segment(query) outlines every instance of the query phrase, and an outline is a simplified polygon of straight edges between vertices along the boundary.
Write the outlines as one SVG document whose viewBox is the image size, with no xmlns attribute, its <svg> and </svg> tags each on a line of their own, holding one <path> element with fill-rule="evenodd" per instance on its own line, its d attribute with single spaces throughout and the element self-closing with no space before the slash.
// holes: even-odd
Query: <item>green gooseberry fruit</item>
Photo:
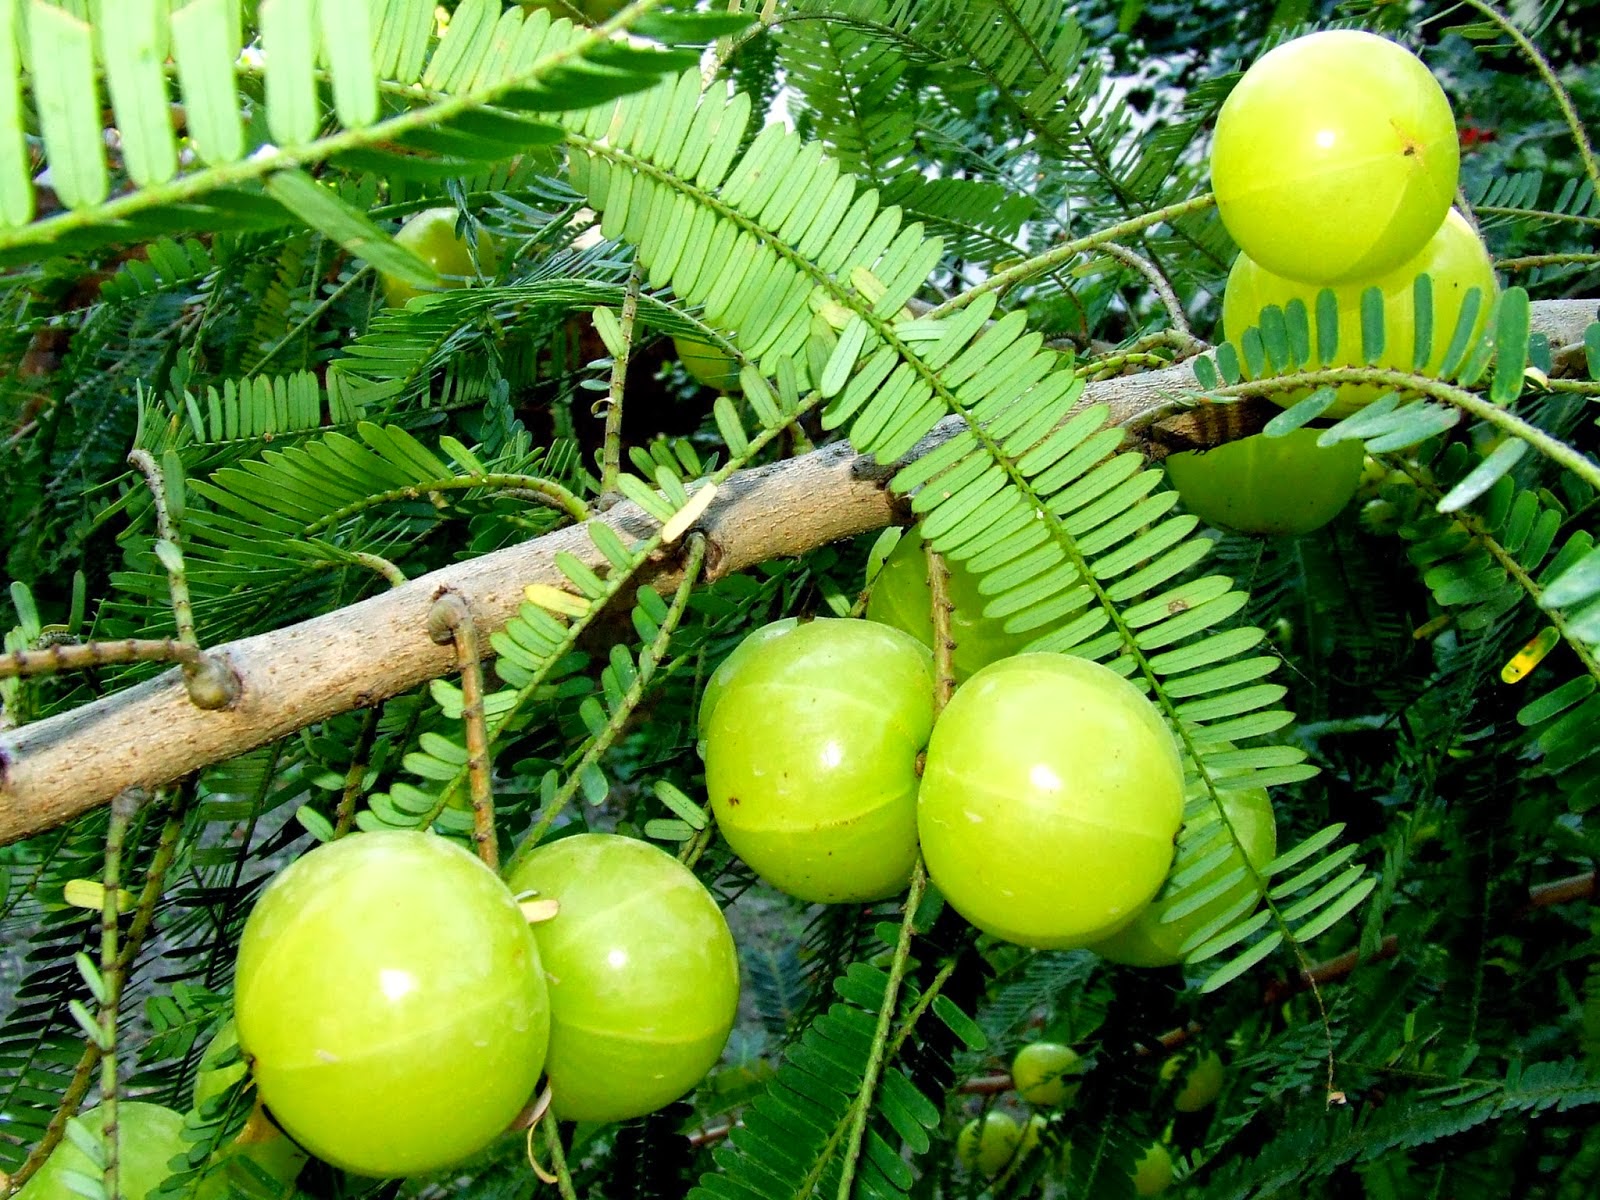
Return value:
<svg viewBox="0 0 1600 1200">
<path fill-rule="evenodd" d="M 1103 665 L 1067 655 L 1032 653 L 1001 660 L 977 672 L 956 692 L 932 732 L 918 799 L 918 829 L 929 875 L 951 905 L 977 928 L 1024 946 L 1059 949 L 1088 946 L 1125 923 L 1156 894 L 1169 868 L 1183 810 L 1183 774 L 1175 740 L 1155 707 L 1134 686 Z"/>
<path fill-rule="evenodd" d="M 1075 1079 L 1069 1083 L 1069 1077 L 1081 1076 L 1086 1068 L 1079 1054 L 1069 1046 L 1054 1042 L 1037 1041 L 1022 1046 L 1014 1057 L 1011 1072 L 1014 1086 L 1019 1095 L 1030 1104 L 1047 1107 L 1059 1106 L 1074 1100 L 1082 1084 Z"/>
<path fill-rule="evenodd" d="M 687 338 L 673 337 L 673 343 L 676 354 L 687 372 L 701 384 L 721 392 L 732 392 L 739 388 L 740 366 L 736 359 L 711 344 Z"/>
<path fill-rule="evenodd" d="M 1385 328 L 1384 349 L 1373 366 L 1414 372 L 1416 331 L 1414 280 L 1425 272 L 1432 280 L 1432 327 L 1427 361 L 1418 373 L 1431 377 L 1439 376 L 1469 294 L 1478 296 L 1471 336 L 1476 339 L 1484 332 L 1498 287 L 1489 253 L 1462 214 L 1452 210 L 1416 256 L 1383 275 L 1366 276 L 1332 287 L 1339 306 L 1338 345 L 1332 366 L 1362 366 L 1361 299 L 1368 287 L 1377 287 L 1382 297 Z M 1316 303 L 1323 284 L 1298 282 L 1273 273 L 1242 254 L 1231 269 L 1223 299 L 1223 335 L 1235 341 L 1250 327 L 1258 324 L 1262 310 L 1271 304 L 1282 308 L 1298 298 L 1305 306 L 1315 339 Z M 1335 402 L 1326 412 L 1331 418 L 1350 415 L 1384 393 L 1379 384 L 1346 383 L 1337 385 Z M 1311 394 L 1303 388 L 1273 394 L 1272 399 L 1286 408 Z"/>
<path fill-rule="evenodd" d="M 1221 219 L 1241 249 L 1272 272 L 1292 279 L 1329 283 L 1372 277 L 1398 267 L 1417 253 L 1438 228 L 1457 191 L 1460 147 L 1454 117 L 1444 91 L 1423 62 L 1399 44 L 1364 31 L 1323 31 L 1286 42 L 1265 54 L 1245 72 L 1218 113 L 1211 159 L 1211 179 Z"/>
<path fill-rule="evenodd" d="M 407 220 L 395 236 L 395 241 L 434 269 L 442 277 L 445 288 L 459 288 L 477 276 L 480 266 L 485 275 L 493 272 L 498 260 L 492 238 L 480 230 L 477 235 L 477 267 L 473 263 L 472 251 L 466 240 L 456 234 L 458 211 L 453 207 L 437 207 L 420 211 Z M 400 279 L 385 275 L 381 279 L 387 303 L 395 308 L 403 306 L 411 299 L 429 292 Z"/>
<path fill-rule="evenodd" d="M 1207 792 L 1197 780 L 1187 794 L 1195 814 L 1184 823 L 1167 883 L 1153 901 L 1120 930 L 1090 948 L 1111 962 L 1138 967 L 1165 967 L 1181 962 L 1179 947 L 1204 926 L 1247 900 L 1258 901 L 1262 891 L 1258 880 L 1244 869 L 1245 861 L 1258 872 L 1276 856 L 1276 823 L 1271 801 L 1265 789 L 1227 789 L 1219 785 L 1218 794 L 1221 806 L 1244 848 L 1244 855 L 1233 841 L 1214 804 L 1201 802 Z M 1238 870 L 1240 878 L 1219 895 L 1189 913 L 1168 920 L 1169 915 L 1198 893 Z M 1200 879 L 1185 878 L 1190 868 L 1226 846 L 1230 846 L 1228 856 Z"/>
<path fill-rule="evenodd" d="M 230 1018 L 219 1029 L 205 1049 L 199 1061 L 192 1097 L 193 1108 L 200 1110 L 210 1101 L 223 1094 L 248 1073 L 248 1064 L 237 1050 L 238 1042 L 236 1022 Z"/>
<path fill-rule="evenodd" d="M 949 571 L 948 598 L 955 607 L 950 615 L 950 632 L 956 646 L 953 656 L 954 676 L 959 682 L 988 664 L 1021 652 L 1027 643 L 1074 619 L 1082 610 L 1063 616 L 1050 624 L 1018 633 L 1006 633 L 1002 620 L 984 617 L 984 607 L 992 598 L 981 594 L 977 578 L 961 563 L 946 559 Z M 930 648 L 933 644 L 931 597 L 923 539 L 917 529 L 909 529 L 900 537 L 874 581 L 866 612 L 867 618 L 905 631 Z"/>
<path fill-rule="evenodd" d="M 1173 1180 L 1173 1165 L 1170 1153 L 1164 1145 L 1158 1142 L 1152 1144 L 1137 1162 L 1133 1178 L 1135 1191 L 1138 1196 L 1145 1197 L 1159 1195 L 1170 1187 Z"/>
<path fill-rule="evenodd" d="M 336 1167 L 368 1176 L 405 1176 L 447 1167 L 487 1147 L 522 1110 L 542 1072 L 549 1035 L 549 1003 L 534 937 L 509 889 L 489 868 L 458 845 L 421 831 L 357 833 L 317 847 L 283 870 L 263 891 L 245 925 L 236 966 L 235 1015 L 240 1047 L 250 1059 L 260 1098 L 285 1130 L 304 1147 Z"/>
<path fill-rule="evenodd" d="M 1220 1094 L 1226 1073 L 1222 1058 L 1213 1050 L 1205 1053 L 1190 1065 L 1173 1100 L 1174 1109 L 1184 1113 L 1199 1112 L 1214 1103 Z M 1184 1059 L 1174 1057 L 1162 1065 L 1161 1078 L 1170 1082 L 1183 1067 Z"/>
<path fill-rule="evenodd" d="M 117 1106 L 119 1173 L 119 1191 L 126 1200 L 142 1200 L 171 1174 L 168 1161 L 189 1149 L 183 1138 L 184 1118 L 180 1113 L 158 1105 L 136 1101 L 120 1101 Z M 68 1172 L 98 1179 L 103 1172 L 69 1139 L 63 1138 L 40 1168 L 17 1193 L 16 1200 L 82 1200 L 69 1184 Z M 98 1138 L 105 1125 L 105 1109 L 97 1106 L 79 1114 L 77 1120 L 86 1131 Z"/>
<path fill-rule="evenodd" d="M 293 1185 L 311 1157 L 272 1123 L 258 1103 L 236 1137 L 218 1150 L 196 1192 L 197 1200 L 226 1200 L 238 1190 L 252 1196 L 262 1191 L 259 1175 L 264 1175 L 280 1185 L 273 1194 L 281 1197 L 293 1194 Z M 247 1161 L 254 1170 L 243 1167 Z"/>
<path fill-rule="evenodd" d="M 1243 870 L 1246 860 L 1257 872 L 1276 856 L 1276 822 L 1270 798 L 1264 789 L 1228 789 L 1224 777 L 1217 779 L 1220 803 L 1246 852 L 1242 855 L 1234 843 L 1224 861 L 1197 880 L 1184 877 L 1191 865 L 1208 858 L 1232 841 L 1215 805 L 1203 802 L 1207 792 L 1196 777 L 1186 794 L 1191 814 L 1180 831 L 1177 853 L 1165 884 L 1154 900 L 1114 934 L 1090 948 L 1111 961 L 1130 966 L 1157 967 L 1172 965 L 1182 960 L 1178 950 L 1191 935 L 1228 910 L 1262 894 L 1258 882 Z M 1169 920 L 1169 913 L 1185 904 L 1189 898 L 1238 870 L 1240 878 L 1224 892 L 1193 911 Z"/>
<path fill-rule="evenodd" d="M 1323 527 L 1343 510 L 1360 486 L 1364 454 L 1360 439 L 1345 440 L 1328 447 L 1317 446 L 1318 430 L 1302 427 L 1278 438 L 1260 434 L 1224 444 L 1203 452 L 1188 451 L 1170 455 L 1164 465 L 1170 481 L 1190 511 L 1211 525 L 1251 534 L 1301 535 Z"/>
<path fill-rule="evenodd" d="M 687 867 L 661 849 L 635 838 L 606 834 L 579 834 L 539 846 L 514 871 L 509 882 L 519 896 L 533 894 L 558 901 L 558 914 L 533 926 L 550 992 L 551 1026 L 547 1073 L 553 1091 L 552 1112 L 565 1120 L 614 1121 L 645 1115 L 679 1098 L 697 1084 L 720 1057 L 738 1010 L 739 988 L 738 954 L 724 917 L 714 898 Z"/>
<path fill-rule="evenodd" d="M 699 751 L 704 758 L 704 744 L 709 731 L 711 715 L 729 683 L 758 646 L 771 639 L 787 634 L 801 624 L 798 617 L 786 617 L 759 627 L 746 636 L 712 673 L 705 683 L 701 694 L 698 721 Z"/>
<path fill-rule="evenodd" d="M 986 1177 L 998 1175 L 1010 1162 L 1017 1150 L 1021 1133 L 1016 1123 L 1008 1114 L 992 1109 L 981 1120 L 973 1119 L 965 1125 L 957 1138 L 957 1158 L 968 1169 Z"/>
<path fill-rule="evenodd" d="M 773 887 L 804 900 L 824 903 L 884 899 L 905 889 L 917 857 L 917 760 L 933 726 L 931 652 L 906 633 L 874 622 L 827 618 L 815 620 L 755 645 L 727 681 L 711 713 L 705 738 L 706 786 L 719 827 L 733 851 Z"/>
</svg>

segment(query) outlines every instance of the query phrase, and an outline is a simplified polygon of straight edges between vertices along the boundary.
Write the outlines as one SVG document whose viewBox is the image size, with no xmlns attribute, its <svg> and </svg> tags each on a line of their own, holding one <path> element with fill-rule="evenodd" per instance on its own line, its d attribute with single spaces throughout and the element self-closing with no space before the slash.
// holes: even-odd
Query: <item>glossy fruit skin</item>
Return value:
<svg viewBox="0 0 1600 1200">
<path fill-rule="evenodd" d="M 527 1103 L 542 1070 L 549 1036 L 549 1005 L 535 941 L 512 894 L 490 869 L 456 844 L 423 832 L 387 831 L 356 834 L 319 846 L 283 870 L 262 893 L 244 928 L 236 969 L 235 1012 L 240 1046 L 250 1056 L 259 1096 L 285 1130 L 315 1155 L 345 1170 L 380 1177 L 410 1175 L 451 1165 L 489 1145 Z"/>
<path fill-rule="evenodd" d="M 1027 643 L 1077 617 L 1077 611 L 1050 624 L 1018 633 L 1006 633 L 1002 620 L 983 617 L 984 606 L 993 598 L 980 593 L 977 578 L 958 562 L 947 560 L 949 571 L 948 598 L 955 606 L 950 618 L 951 635 L 957 645 L 953 655 L 954 676 L 958 682 L 991 663 L 1021 652 Z M 865 617 L 903 630 L 931 649 L 933 644 L 931 598 L 923 539 L 915 528 L 906 531 L 885 560 L 880 574 L 874 579 Z"/>
<path fill-rule="evenodd" d="M 551 1027 L 547 1074 L 553 1089 L 553 1112 L 563 1120 L 614 1121 L 645 1115 L 679 1098 L 699 1083 L 720 1056 L 738 1010 L 739 966 L 734 942 L 716 901 L 690 870 L 659 848 L 634 838 L 607 834 L 579 834 L 534 849 L 509 879 L 514 892 L 558 900 L 559 914 L 533 926 L 550 989 Z"/>
<path fill-rule="evenodd" d="M 170 1175 L 167 1161 L 189 1149 L 182 1136 L 185 1121 L 181 1114 L 161 1106 L 137 1101 L 120 1101 L 117 1107 L 119 1134 L 119 1191 L 126 1200 L 141 1200 Z M 65 1175 L 69 1172 L 99 1177 L 100 1171 L 69 1139 L 62 1139 L 38 1172 L 19 1191 L 15 1200 L 82 1200 L 68 1185 Z M 78 1120 L 91 1133 L 99 1137 L 104 1127 L 105 1110 L 97 1107 L 78 1113 Z"/>
<path fill-rule="evenodd" d="M 707 787 L 719 827 L 731 848 L 771 886 L 805 900 L 826 903 L 885 899 L 906 887 L 917 856 L 916 762 L 933 726 L 931 653 L 908 634 L 874 622 L 825 617 L 754 646 L 720 694 L 704 738 Z"/>
<path fill-rule="evenodd" d="M 673 337 L 673 343 L 676 354 L 687 372 L 700 383 L 721 392 L 733 392 L 739 389 L 740 366 L 736 360 L 711 344 L 685 338 Z"/>
<path fill-rule="evenodd" d="M 458 289 L 477 276 L 479 266 L 486 275 L 494 272 L 497 256 L 492 240 L 481 229 L 477 236 L 478 266 L 474 266 L 472 256 L 466 240 L 456 235 L 458 212 L 454 207 L 438 207 L 420 211 L 408 219 L 395 236 L 395 241 L 432 267 L 443 279 L 443 287 Z M 403 307 L 410 299 L 430 292 L 393 277 L 384 276 L 382 280 L 386 301 L 392 307 Z"/>
<path fill-rule="evenodd" d="M 728 685 L 758 646 L 771 639 L 785 635 L 800 625 L 798 617 L 786 617 L 759 627 L 746 636 L 712 673 L 702 689 L 698 718 L 699 749 L 702 759 L 705 753 L 704 744 L 709 731 L 711 715 Z"/>
<path fill-rule="evenodd" d="M 1480 336 L 1487 324 L 1490 306 L 1498 291 L 1492 261 L 1484 245 L 1459 213 L 1453 210 L 1417 256 L 1387 274 L 1361 279 L 1333 287 L 1340 309 L 1337 350 L 1332 366 L 1362 366 L 1361 297 L 1369 286 L 1382 292 L 1385 321 L 1385 347 L 1374 366 L 1414 371 L 1415 320 L 1414 281 L 1424 271 L 1432 280 L 1433 324 L 1429 360 L 1420 374 L 1438 376 L 1469 292 L 1476 288 L 1479 297 L 1472 337 Z M 1315 353 L 1316 299 L 1324 285 L 1300 283 L 1272 273 L 1242 254 L 1231 269 L 1223 300 L 1223 335 L 1236 342 L 1246 329 L 1257 324 L 1262 310 L 1269 305 L 1283 307 L 1296 298 L 1305 303 Z M 1335 403 L 1324 414 L 1333 418 L 1351 414 L 1381 395 L 1384 389 L 1374 384 L 1340 384 Z M 1273 401 L 1287 407 L 1311 394 L 1307 388 L 1272 394 Z"/>
<path fill-rule="evenodd" d="M 1169 1188 L 1173 1180 L 1173 1166 L 1170 1154 L 1166 1147 L 1160 1143 L 1154 1143 L 1137 1162 L 1133 1179 L 1136 1194 L 1142 1198 L 1161 1194 Z"/>
<path fill-rule="evenodd" d="M 1215 1102 L 1221 1091 L 1226 1075 L 1225 1067 L 1219 1054 L 1210 1050 L 1190 1066 L 1173 1101 L 1173 1106 L 1178 1112 L 1189 1113 L 1199 1112 Z M 1179 1060 L 1168 1060 L 1172 1065 L 1179 1065 Z M 1165 1065 L 1162 1074 L 1167 1077 Z"/>
<path fill-rule="evenodd" d="M 976 1119 L 969 1121 L 960 1132 L 957 1143 L 957 1157 L 966 1167 L 986 1177 L 992 1177 L 1001 1173 L 1010 1162 L 1017 1149 L 1022 1135 L 1015 1121 L 1005 1113 L 992 1110 L 982 1117 L 980 1134 L 980 1121 Z"/>
<path fill-rule="evenodd" d="M 1011 1072 L 1014 1086 L 1019 1095 L 1030 1104 L 1047 1107 L 1059 1106 L 1073 1101 L 1082 1084 L 1068 1079 L 1083 1074 L 1086 1068 L 1077 1052 L 1070 1047 L 1054 1042 L 1038 1041 L 1022 1046 L 1014 1057 Z"/>
<path fill-rule="evenodd" d="M 1153 897 L 1168 871 L 1183 810 L 1183 778 L 1176 742 L 1155 707 L 1130 684 L 1100 664 L 1061 654 L 1023 654 L 991 665 L 975 674 L 956 693 L 938 721 L 929 744 L 918 802 L 918 827 L 929 876 L 956 910 L 979 929 L 1024 946 L 1059 950 L 1090 945 L 1127 921 Z"/>
<path fill-rule="evenodd" d="M 1247 875 L 1223 894 L 1189 914 L 1164 923 L 1163 916 L 1182 901 L 1162 893 L 1134 917 L 1133 921 L 1091 948 L 1107 960 L 1124 965 L 1149 968 L 1169 966 L 1180 962 L 1179 947 L 1196 931 L 1248 895 L 1260 896 L 1259 883 Z M 1246 848 L 1242 858 L 1237 844 L 1233 845 L 1227 859 L 1208 877 L 1216 880 L 1242 866 L 1245 858 L 1258 871 L 1276 856 L 1276 823 L 1270 799 L 1265 789 L 1219 790 L 1218 794 L 1229 821 Z M 1176 874 L 1191 862 L 1212 852 L 1216 846 L 1209 836 L 1219 823 L 1213 809 L 1207 809 L 1199 818 L 1187 824 L 1179 837 L 1178 848 L 1169 874 Z M 1197 784 L 1189 792 L 1190 799 L 1199 796 L 1201 785 Z"/>
<path fill-rule="evenodd" d="M 1246 255 L 1273 273 L 1303 282 L 1332 283 L 1368 278 L 1396 269 L 1419 252 L 1438 227 L 1456 194 L 1460 152 L 1455 120 L 1445 93 L 1424 64 L 1398 43 L 1361 31 L 1318 32 L 1275 47 L 1248 69 L 1219 111 L 1211 160 L 1212 185 L 1224 225 Z"/>
<path fill-rule="evenodd" d="M 1346 506 L 1360 486 L 1364 453 L 1359 439 L 1346 440 L 1325 448 L 1316 445 L 1320 430 L 1304 427 L 1274 439 L 1262 433 L 1218 446 L 1204 452 L 1186 451 L 1171 455 L 1163 463 L 1170 483 L 1179 493 L 1189 511 L 1211 525 L 1243 533 L 1262 535 L 1303 535 L 1329 524 Z"/>
</svg>

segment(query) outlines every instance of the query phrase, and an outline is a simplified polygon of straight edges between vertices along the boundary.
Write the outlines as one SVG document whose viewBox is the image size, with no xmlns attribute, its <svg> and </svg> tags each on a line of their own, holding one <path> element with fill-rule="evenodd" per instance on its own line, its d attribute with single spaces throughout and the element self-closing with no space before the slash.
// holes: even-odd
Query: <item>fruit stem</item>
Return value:
<svg viewBox="0 0 1600 1200">
<path fill-rule="evenodd" d="M 617 494 L 617 482 L 621 467 L 623 405 L 628 366 L 633 343 L 633 333 L 642 278 L 641 264 L 636 256 L 628 277 L 620 318 L 622 345 L 613 360 L 605 423 L 601 487 L 601 495 L 606 498 Z"/>
<path fill-rule="evenodd" d="M 336 815 L 334 834 L 336 839 L 350 832 L 354 823 L 356 805 L 362 793 L 372 748 L 375 743 L 382 708 L 380 704 L 367 708 L 352 754 Z"/>
<path fill-rule="evenodd" d="M 949 597 L 950 573 L 945 559 L 934 547 L 932 541 L 924 540 L 924 548 L 930 595 L 935 673 L 934 712 L 935 720 L 940 715 L 953 695 L 954 687 L 953 656 L 956 646 L 951 629 L 951 617 L 954 606 Z"/>
<path fill-rule="evenodd" d="M 463 703 L 461 718 L 465 734 L 469 784 L 474 820 L 474 841 L 479 858 L 492 869 L 499 869 L 499 855 L 494 823 L 494 809 L 488 740 L 485 717 L 483 679 L 478 632 L 467 602 L 457 591 L 447 591 L 437 599 L 430 614 L 430 626 L 442 627 L 443 638 L 435 631 L 435 640 L 453 642 L 460 674 Z"/>
<path fill-rule="evenodd" d="M 563 1200 L 578 1200 L 561 1143 L 557 1120 L 552 1113 L 546 1112 L 541 1122 L 543 1126 L 546 1145 L 550 1155 L 550 1162 L 555 1174 L 558 1188 Z"/>
<path fill-rule="evenodd" d="M 101 1098 L 99 1106 L 105 1114 L 101 1134 L 104 1156 L 104 1190 L 107 1200 L 119 1200 L 120 1140 L 118 1121 L 118 1069 L 116 1051 L 117 1025 L 123 968 L 119 953 L 119 898 L 123 847 L 129 825 L 143 798 L 142 793 L 131 788 L 120 793 L 112 803 L 106 840 L 101 917 L 100 1001 L 98 1043 L 101 1055 Z"/>
<path fill-rule="evenodd" d="M 856 1100 L 837 1194 L 838 1200 L 850 1200 L 858 1162 L 862 1150 L 868 1117 L 872 1109 L 876 1086 L 888 1057 L 887 1050 L 902 982 L 908 966 L 911 942 L 915 932 L 915 920 L 927 883 L 926 873 L 920 855 L 914 867 L 904 906 L 904 913 L 872 1044 L 859 1093 Z"/>
</svg>

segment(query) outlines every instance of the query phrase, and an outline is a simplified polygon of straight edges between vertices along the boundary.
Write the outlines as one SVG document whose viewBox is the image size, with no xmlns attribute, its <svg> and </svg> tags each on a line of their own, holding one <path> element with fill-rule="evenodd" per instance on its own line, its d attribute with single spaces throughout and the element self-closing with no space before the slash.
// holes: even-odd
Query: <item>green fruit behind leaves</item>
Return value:
<svg viewBox="0 0 1600 1200">
<path fill-rule="evenodd" d="M 1214 526 L 1250 534 L 1299 535 L 1311 532 L 1331 522 L 1349 502 L 1361 484 L 1364 454 L 1360 439 L 1345 440 L 1328 447 L 1317 446 L 1319 430 L 1303 427 L 1276 439 L 1260 434 L 1224 444 L 1203 452 L 1186 451 L 1169 456 L 1164 465 L 1169 480 L 1179 493 L 1189 511 Z"/>
<path fill-rule="evenodd" d="M 1052 1108 L 1067 1103 L 1075 1098 L 1082 1084 L 1074 1077 L 1082 1075 L 1086 1068 L 1077 1052 L 1070 1047 L 1054 1042 L 1038 1041 L 1023 1046 L 1014 1057 L 1011 1070 L 1014 1087 L 1020 1096 L 1030 1104 Z"/>
<path fill-rule="evenodd" d="M 950 616 L 950 633 L 956 644 L 953 659 L 956 680 L 961 681 L 991 663 L 1021 652 L 1028 642 L 1080 615 L 1081 608 L 1044 626 L 1017 633 L 1006 633 L 1002 620 L 984 617 L 984 606 L 994 598 L 980 593 L 978 579 L 959 563 L 947 559 L 949 571 L 948 598 L 955 606 Z M 917 529 L 909 529 L 900 537 L 873 583 L 866 614 L 867 618 L 905 631 L 932 649 L 934 635 L 924 542 Z"/>
<path fill-rule="evenodd" d="M 1183 826 L 1168 880 L 1180 877 L 1188 867 L 1230 844 L 1229 857 L 1199 880 L 1188 880 L 1175 892 L 1170 883 L 1126 927 L 1090 948 L 1110 961 L 1136 967 L 1164 967 L 1180 962 L 1179 947 L 1194 933 L 1248 896 L 1260 896 L 1259 883 L 1247 873 L 1220 895 L 1191 912 L 1167 921 L 1173 910 L 1183 905 L 1188 897 L 1243 868 L 1246 859 L 1258 871 L 1276 856 L 1276 824 L 1270 799 L 1264 789 L 1219 790 L 1218 795 L 1229 820 L 1247 851 L 1242 856 L 1209 802 Z M 1196 804 L 1204 789 L 1198 782 L 1188 792 L 1189 801 Z"/>
<path fill-rule="evenodd" d="M 1007 1114 L 997 1111 L 989 1111 L 982 1119 L 969 1121 L 960 1132 L 957 1143 L 957 1157 L 968 1169 L 986 1177 L 992 1177 L 1004 1170 L 1017 1150 L 1021 1133 L 1015 1121 Z"/>
<path fill-rule="evenodd" d="M 125 1200 L 140 1200 L 170 1175 L 168 1160 L 188 1150 L 182 1135 L 184 1120 L 181 1114 L 161 1106 L 135 1101 L 122 1101 L 117 1106 L 119 1134 L 119 1190 Z M 68 1171 L 99 1178 L 103 1171 L 69 1139 L 63 1138 L 37 1173 L 21 1189 L 15 1200 L 83 1200 L 69 1185 L 66 1178 Z M 86 1131 L 98 1137 L 104 1128 L 105 1109 L 98 1107 L 80 1113 L 77 1119 Z"/>
</svg>

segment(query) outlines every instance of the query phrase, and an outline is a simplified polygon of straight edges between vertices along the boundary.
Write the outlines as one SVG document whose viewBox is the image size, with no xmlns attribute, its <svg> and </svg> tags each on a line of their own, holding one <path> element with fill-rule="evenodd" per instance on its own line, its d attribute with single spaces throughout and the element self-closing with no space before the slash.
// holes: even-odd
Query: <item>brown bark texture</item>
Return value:
<svg viewBox="0 0 1600 1200">
<path fill-rule="evenodd" d="M 192 704 L 177 669 L 72 711 L 0 733 L 0 846 L 59 825 L 133 787 L 155 788 L 350 709 L 366 707 L 455 670 L 454 651 L 429 637 L 428 616 L 436 598 L 448 589 L 464 597 L 484 638 L 516 615 L 526 584 L 564 584 L 554 557 L 565 550 L 597 569 L 604 562 L 583 528 L 571 527 L 425 575 L 368 600 L 280 629 L 207 649 L 230 667 L 239 682 L 239 697 L 229 708 L 207 712 Z M 708 572 L 713 578 L 888 525 L 903 516 L 884 484 L 892 472 L 838 442 L 801 457 L 732 475 L 696 526 L 709 538 Z M 1181 408 L 1200 391 L 1192 366 L 1186 364 L 1089 383 L 1081 404 L 1108 404 L 1112 421 L 1136 434 Z M 1557 375 L 1578 367 L 1585 328 L 1600 316 L 1596 300 L 1541 301 L 1534 306 L 1534 327 L 1550 339 Z M 632 503 L 620 503 L 599 516 L 628 542 L 654 533 L 655 521 Z M 668 591 L 679 581 L 674 560 L 668 556 L 650 567 L 641 582 Z M 958 418 L 943 421 L 911 455 L 924 454 L 962 428 Z"/>
</svg>

